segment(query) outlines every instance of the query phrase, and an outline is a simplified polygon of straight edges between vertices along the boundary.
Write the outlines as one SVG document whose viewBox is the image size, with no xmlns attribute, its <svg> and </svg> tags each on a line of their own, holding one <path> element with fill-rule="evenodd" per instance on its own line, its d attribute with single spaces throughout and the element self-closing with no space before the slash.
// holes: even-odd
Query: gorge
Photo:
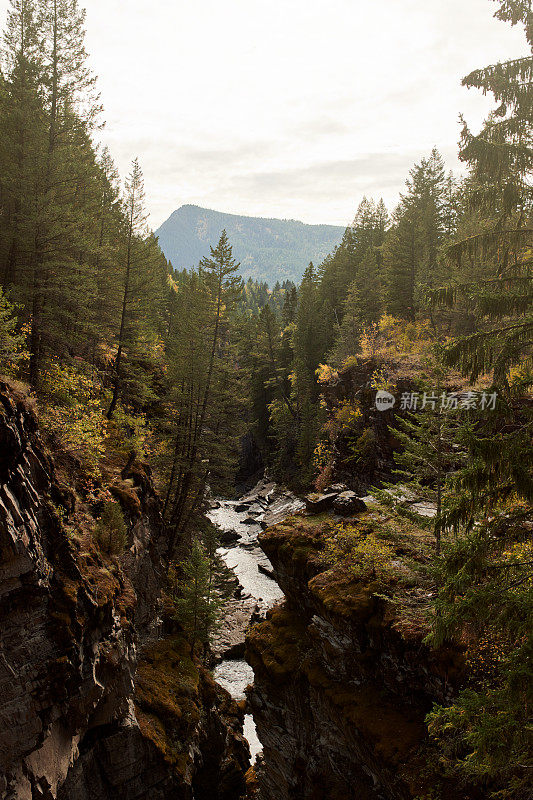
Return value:
<svg viewBox="0 0 533 800">
<path fill-rule="evenodd" d="M 0 437 L 2 473 L 1 516 L 1 693 L 2 797 L 8 800 L 87 800 L 183 798 L 230 800 L 252 795 L 258 781 L 264 800 L 329 797 L 387 799 L 415 797 L 421 773 L 417 752 L 425 741 L 423 719 L 433 700 L 445 700 L 460 670 L 460 653 L 431 654 L 422 644 L 419 628 L 402 633 L 394 607 L 372 596 L 372 591 L 342 574 L 331 576 L 321 558 L 324 528 L 339 517 L 306 512 L 301 500 L 265 480 L 238 501 L 212 501 L 209 516 L 229 542 L 218 550 L 239 581 L 234 604 L 229 603 L 226 620 L 214 644 L 216 685 L 206 670 L 193 662 L 180 634 L 168 628 L 162 603 L 162 518 L 147 468 L 135 464 L 127 480 L 117 475 L 111 486 L 130 518 L 129 546 L 120 559 L 106 559 L 83 533 L 85 502 L 65 476 L 73 467 L 59 451 L 52 457 L 42 443 L 28 398 L 3 383 Z M 425 533 L 415 541 L 411 529 L 408 537 L 397 532 L 399 552 L 420 555 Z M 61 516 L 66 513 L 80 518 L 80 538 L 65 536 Z M 426 591 L 415 589 L 409 599 L 411 614 L 419 613 Z M 248 738 L 253 758 L 263 748 L 254 777 L 249 774 Z M 370 511 L 372 524 L 381 524 L 388 511 Z"/>
<path fill-rule="evenodd" d="M 0 0 L 0 537 L 0 800 L 532 800 L 533 678 L 533 25 L 532 0 L 452 0 L 448 3 L 337 0 L 206 3 L 92 0 L 87 15 L 80 0 Z M 109 128 L 104 129 L 96 64 L 111 102 Z M 168 221 L 153 231 L 149 214 Z M 461 79 L 454 71 L 460 63 L 472 71 Z"/>
</svg>

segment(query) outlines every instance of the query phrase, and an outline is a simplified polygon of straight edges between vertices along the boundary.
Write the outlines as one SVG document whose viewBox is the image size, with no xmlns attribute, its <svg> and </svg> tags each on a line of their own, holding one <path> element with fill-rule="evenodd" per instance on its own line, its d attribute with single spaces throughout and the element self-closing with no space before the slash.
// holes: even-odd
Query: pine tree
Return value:
<svg viewBox="0 0 533 800">
<path fill-rule="evenodd" d="M 437 555 L 441 552 L 441 539 L 444 495 L 447 474 L 459 465 L 459 456 L 457 452 L 459 433 L 459 425 L 456 413 L 446 406 L 447 400 L 437 383 L 437 388 L 428 386 L 421 396 L 421 408 L 409 418 L 397 418 L 397 427 L 393 430 L 402 450 L 395 454 L 395 461 L 399 468 L 395 473 L 401 484 L 399 488 L 390 487 L 391 492 L 401 498 L 406 489 L 414 494 L 415 499 L 429 502 L 435 505 L 434 529 Z"/>
<path fill-rule="evenodd" d="M 37 187 L 39 161 L 43 156 L 45 122 L 40 93 L 40 79 L 43 67 L 39 43 L 39 31 L 34 0 L 12 0 L 3 41 L 3 58 L 6 77 L 0 97 L 0 110 L 2 121 L 0 132 L 0 183 L 2 191 L 2 225 L 0 229 L 0 280 L 4 286 L 15 287 L 17 299 L 25 303 L 27 299 L 25 266 L 32 253 L 32 233 L 36 221 L 34 197 Z"/>
<path fill-rule="evenodd" d="M 182 627 L 186 634 L 191 646 L 191 654 L 195 654 L 197 644 L 207 645 L 219 618 L 221 604 L 214 585 L 213 572 L 210 562 L 202 545 L 196 538 L 192 545 L 190 556 L 182 566 L 183 574 L 178 583 L 174 579 L 174 589 L 175 617 Z"/>
<path fill-rule="evenodd" d="M 364 327 L 361 308 L 362 308 L 362 298 L 357 280 L 350 287 L 346 298 L 343 317 L 337 333 L 334 347 L 327 360 L 334 366 L 341 366 L 345 360 L 356 355 L 359 351 L 360 344 L 360 340 Z"/>
<path fill-rule="evenodd" d="M 0 287 L 0 372 L 11 374 L 16 373 L 20 362 L 26 355 L 24 348 L 24 335 L 17 330 L 17 323 L 16 308 L 5 296 Z"/>
<path fill-rule="evenodd" d="M 386 272 L 387 290 L 387 311 L 395 317 L 413 321 L 416 315 L 415 294 L 417 275 L 418 256 L 416 232 L 416 225 L 411 212 L 407 212 L 401 218 L 396 228 L 389 236 L 384 248 L 384 263 Z"/>
<path fill-rule="evenodd" d="M 479 418 L 469 431 L 468 465 L 450 478 L 457 497 L 443 520 L 458 536 L 439 565 L 440 592 L 431 643 L 437 646 L 452 638 L 468 642 L 469 683 L 446 707 L 436 707 L 428 717 L 430 733 L 439 751 L 439 761 L 456 785 L 474 784 L 487 797 L 520 800 L 529 796 L 531 785 L 530 743 L 527 730 L 532 687 L 527 663 L 532 649 L 531 558 L 531 501 L 533 497 L 532 419 L 530 398 L 523 396 L 531 384 L 531 345 L 533 318 L 531 314 L 532 212 L 530 177 L 533 160 L 531 107 L 532 97 L 533 58 L 527 57 L 472 72 L 462 83 L 493 94 L 499 106 L 476 136 L 463 124 L 460 155 L 471 167 L 465 188 L 466 226 L 459 225 L 456 242 L 447 249 L 455 268 L 456 284 L 435 293 L 434 298 L 455 305 L 460 297 L 476 319 L 477 330 L 456 340 L 446 351 L 446 359 L 474 380 L 484 372 L 493 372 L 493 389 L 500 393 L 496 410 Z M 529 44 L 533 46 L 533 15 L 529 0 L 498 0 L 497 18 L 524 25 Z M 464 281 L 465 268 L 475 280 Z M 518 369 L 514 380 L 510 370 L 514 364 Z"/>
<path fill-rule="evenodd" d="M 296 287 L 293 284 L 286 293 L 283 305 L 282 314 L 282 323 L 285 328 L 289 325 L 294 322 L 296 313 L 298 299 L 298 295 Z"/>
<path fill-rule="evenodd" d="M 124 233 L 125 243 L 124 265 L 121 292 L 121 304 L 117 342 L 117 352 L 114 362 L 113 393 L 107 414 L 108 418 L 112 418 L 121 392 L 124 388 L 126 377 L 124 365 L 128 349 L 132 351 L 135 346 L 138 333 L 136 326 L 135 313 L 144 281 L 143 256 L 145 252 L 142 241 L 146 235 L 146 213 L 144 207 L 144 182 L 142 172 L 137 159 L 135 159 L 125 187 L 124 209 L 126 218 L 126 225 Z M 130 375 L 129 382 L 134 379 Z"/>
<path fill-rule="evenodd" d="M 174 443 L 168 477 L 165 508 L 171 527 L 168 552 L 172 554 L 179 532 L 184 530 L 201 503 L 208 477 L 222 479 L 228 468 L 226 461 L 229 450 L 228 441 L 239 425 L 239 415 L 236 408 L 240 401 L 240 392 L 236 378 L 235 357 L 231 334 L 231 314 L 237 305 L 242 293 L 242 281 L 238 274 L 239 265 L 233 258 L 231 246 L 224 230 L 216 248 L 211 248 L 211 257 L 201 260 L 197 274 L 190 275 L 189 292 L 186 288 L 181 300 L 185 304 L 184 315 L 177 314 L 171 334 L 169 354 L 174 386 L 174 396 L 171 401 L 176 410 L 174 430 L 172 436 Z"/>
<path fill-rule="evenodd" d="M 290 385 L 285 367 L 282 361 L 282 355 L 279 351 L 280 333 L 275 316 L 268 306 L 264 306 L 259 316 L 259 323 L 263 347 L 261 354 L 264 360 L 269 366 L 268 377 L 265 382 L 267 387 L 275 387 L 279 396 L 283 401 L 292 417 L 296 419 L 297 413 L 290 395 Z"/>
<path fill-rule="evenodd" d="M 358 276 L 356 283 L 358 285 L 361 299 L 360 316 L 363 326 L 367 327 L 378 321 L 382 312 L 382 288 L 376 256 L 374 249 L 369 248 L 363 258 L 359 267 Z"/>
<path fill-rule="evenodd" d="M 443 242 L 445 230 L 445 205 L 446 181 L 443 160 L 435 147 L 427 159 L 423 159 L 411 169 L 409 178 L 406 183 L 407 189 L 395 213 L 396 224 L 389 236 L 384 249 L 384 258 L 387 275 L 387 309 L 392 315 L 413 321 L 422 304 L 425 287 L 439 284 L 442 278 L 439 249 Z"/>
<path fill-rule="evenodd" d="M 531 793 L 531 774 L 530 707 L 533 702 L 529 662 L 533 645 L 532 561 L 530 507 L 519 505 L 507 509 L 506 513 L 489 518 L 448 547 L 444 558 L 437 562 L 438 597 L 433 631 L 429 638 L 432 645 L 438 647 L 454 639 L 466 643 L 465 659 L 468 665 L 469 683 L 446 705 L 436 705 L 427 718 L 429 733 L 437 751 L 439 767 L 445 766 L 445 780 L 457 786 L 474 786 L 486 797 L 494 799 L 525 800 Z"/>
<path fill-rule="evenodd" d="M 381 274 L 383 267 L 383 256 L 382 252 L 387 230 L 389 229 L 390 223 L 389 215 L 383 199 L 381 198 L 376 207 L 375 224 L 375 239 L 374 244 L 375 252 L 379 273 Z"/>
<path fill-rule="evenodd" d="M 328 348 L 328 327 L 318 291 L 318 283 L 314 265 L 310 263 L 303 276 L 299 291 L 294 334 L 294 369 L 293 388 L 295 396 L 298 420 L 298 441 L 297 456 L 304 475 L 309 473 L 312 467 L 312 457 L 320 424 L 320 418 L 318 401 L 319 391 L 316 375 L 316 371 Z"/>
<path fill-rule="evenodd" d="M 361 266 L 369 251 L 373 253 L 378 266 L 378 275 L 381 271 L 383 261 L 382 249 L 389 222 L 387 211 L 382 199 L 376 206 L 373 200 L 364 197 L 359 206 L 353 222 L 346 230 L 341 243 L 330 257 L 325 259 L 319 271 L 320 282 L 319 293 L 323 301 L 331 307 L 331 320 L 340 325 L 342 318 L 345 300 L 348 289 L 354 281 L 359 279 L 361 287 L 365 281 L 361 273 Z"/>
<path fill-rule="evenodd" d="M 515 492 L 529 500 L 533 499 L 532 456 L 529 446 L 533 425 L 527 399 L 521 400 L 520 395 L 531 383 L 531 341 L 533 332 L 532 291 L 533 241 L 533 206 L 529 178 L 533 165 L 533 130 L 531 116 L 533 57 L 529 56 L 475 71 L 463 80 L 463 84 L 492 94 L 499 105 L 477 136 L 463 123 L 460 156 L 470 167 L 465 203 L 475 225 L 467 237 L 460 238 L 446 250 L 459 280 L 434 294 L 432 299 L 454 306 L 460 298 L 476 319 L 476 331 L 455 340 L 446 350 L 445 359 L 449 365 L 457 366 L 474 381 L 482 374 L 492 372 L 494 385 L 501 395 L 500 413 L 491 415 L 484 420 L 472 441 L 472 464 L 456 481 L 464 493 L 463 501 L 453 512 L 453 521 L 472 524 L 477 510 L 492 509 Z M 530 10 L 522 2 L 501 2 L 497 17 L 524 25 L 528 41 L 532 44 L 532 18 Z M 466 283 L 460 280 L 465 264 L 477 266 L 475 281 Z M 510 371 L 515 366 L 521 375 L 513 389 Z"/>
<path fill-rule="evenodd" d="M 102 514 L 96 526 L 95 533 L 95 538 L 101 549 L 108 554 L 122 554 L 126 543 L 127 529 L 122 511 L 119 503 L 111 501 L 105 503 Z"/>
<path fill-rule="evenodd" d="M 39 28 L 42 32 L 41 40 L 46 138 L 41 175 L 37 195 L 37 216 L 34 245 L 31 310 L 30 381 L 37 384 L 43 357 L 59 346 L 66 334 L 74 338 L 84 336 L 88 314 L 86 297 L 91 297 L 94 286 L 92 271 L 86 260 L 92 218 L 85 203 L 76 204 L 71 201 L 82 185 L 90 184 L 89 176 L 94 168 L 94 154 L 89 137 L 100 108 L 94 93 L 95 79 L 86 65 L 87 56 L 84 44 L 84 13 L 79 8 L 76 0 L 44 0 L 39 9 Z"/>
</svg>

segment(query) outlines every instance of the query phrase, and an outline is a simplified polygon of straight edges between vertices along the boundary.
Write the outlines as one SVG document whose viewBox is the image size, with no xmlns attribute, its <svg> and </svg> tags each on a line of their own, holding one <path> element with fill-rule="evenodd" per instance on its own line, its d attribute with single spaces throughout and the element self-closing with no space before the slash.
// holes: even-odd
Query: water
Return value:
<svg viewBox="0 0 533 800">
<path fill-rule="evenodd" d="M 243 660 L 238 660 L 232 661 L 226 660 L 216 667 L 213 674 L 216 681 L 231 694 L 236 701 L 245 699 L 245 690 L 247 686 L 253 683 L 254 676 L 252 668 Z M 257 734 L 255 723 L 251 714 L 246 714 L 244 721 L 244 736 L 249 744 L 252 763 L 254 762 L 256 757 L 262 750 L 262 746 Z"/>
<path fill-rule="evenodd" d="M 252 505 L 245 511 L 239 512 L 234 509 L 239 506 L 239 502 L 227 501 L 221 501 L 221 508 L 213 509 L 208 513 L 209 519 L 223 531 L 229 531 L 239 534 L 240 538 L 238 543 L 222 546 L 218 551 L 226 564 L 236 575 L 245 593 L 256 599 L 271 605 L 283 598 L 283 594 L 277 583 L 258 569 L 260 565 L 271 570 L 272 566 L 259 546 L 257 538 L 262 529 L 259 523 L 263 518 L 265 510 L 257 504 Z M 244 519 L 251 519 L 250 511 L 258 514 L 256 524 L 244 524 Z"/>
<path fill-rule="evenodd" d="M 236 575 L 243 589 L 244 595 L 254 599 L 263 612 L 283 598 L 283 593 L 275 580 L 259 570 L 260 565 L 267 570 L 272 570 L 272 566 L 258 544 L 258 535 L 262 529 L 260 522 L 273 525 L 303 507 L 303 503 L 292 495 L 282 494 L 276 486 L 262 481 L 249 496 L 238 501 L 219 501 L 220 505 L 208 513 L 209 519 L 223 531 L 239 534 L 239 542 L 223 545 L 218 551 L 226 564 Z M 236 701 L 245 699 L 245 688 L 253 682 L 253 669 L 243 660 L 233 660 L 225 659 L 214 670 L 214 679 L 228 690 Z M 253 717 L 247 713 L 244 722 L 244 735 L 249 744 L 253 763 L 262 746 L 258 738 Z"/>
</svg>

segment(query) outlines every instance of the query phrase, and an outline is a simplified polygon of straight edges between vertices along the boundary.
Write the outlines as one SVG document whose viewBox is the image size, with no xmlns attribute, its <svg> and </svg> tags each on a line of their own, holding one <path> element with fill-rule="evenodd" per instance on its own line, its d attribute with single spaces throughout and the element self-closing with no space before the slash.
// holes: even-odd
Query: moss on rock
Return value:
<svg viewBox="0 0 533 800">
<path fill-rule="evenodd" d="M 200 678 L 198 670 L 190 656 L 190 645 L 181 635 L 175 635 L 160 641 L 143 654 L 138 665 L 135 696 L 137 718 L 143 735 L 152 741 L 168 762 L 173 765 L 181 775 L 185 769 L 188 758 L 189 739 L 200 718 L 199 685 Z"/>
</svg>

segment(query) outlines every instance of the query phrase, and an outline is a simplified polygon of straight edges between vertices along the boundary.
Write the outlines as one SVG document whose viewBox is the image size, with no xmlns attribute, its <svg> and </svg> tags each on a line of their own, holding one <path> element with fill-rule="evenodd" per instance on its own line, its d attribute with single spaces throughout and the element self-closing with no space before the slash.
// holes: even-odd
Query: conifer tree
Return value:
<svg viewBox="0 0 533 800">
<path fill-rule="evenodd" d="M 401 485 L 399 489 L 390 489 L 401 497 L 404 487 L 413 492 L 416 499 L 427 501 L 435 505 L 434 528 L 437 556 L 441 550 L 442 521 L 446 479 L 448 473 L 459 466 L 459 456 L 457 452 L 459 433 L 459 425 L 455 411 L 447 407 L 447 399 L 437 383 L 437 388 L 428 386 L 421 396 L 422 407 L 409 417 L 398 418 L 394 433 L 403 450 L 395 454 L 395 460 L 399 468 L 396 473 Z"/>
<path fill-rule="evenodd" d="M 439 564 L 441 586 L 431 643 L 437 646 L 452 638 L 468 641 L 469 684 L 446 706 L 436 707 L 428 717 L 429 731 L 439 751 L 439 762 L 455 785 L 475 784 L 485 796 L 521 800 L 529 796 L 531 785 L 530 744 L 527 733 L 531 683 L 527 663 L 532 646 L 531 560 L 531 502 L 533 495 L 532 417 L 529 397 L 523 396 L 531 384 L 531 342 L 533 327 L 531 312 L 531 188 L 529 180 L 533 161 L 531 108 L 533 60 L 530 56 L 472 72 L 462 83 L 493 94 L 499 106 L 476 136 L 463 124 L 461 156 L 471 167 L 464 194 L 468 226 L 458 228 L 457 241 L 447 249 L 455 268 L 455 284 L 434 294 L 434 298 L 454 305 L 460 297 L 477 319 L 477 330 L 458 339 L 445 351 L 446 359 L 473 379 L 490 370 L 499 398 L 495 409 L 477 420 L 468 437 L 468 465 L 450 478 L 457 497 L 443 520 L 457 532 L 457 540 Z M 533 47 L 533 15 L 529 0 L 498 0 L 497 18 L 524 25 L 529 44 Z M 471 274 L 477 268 L 476 281 L 464 281 L 465 264 Z M 514 379 L 510 368 L 517 367 Z"/>
<path fill-rule="evenodd" d="M 474 786 L 490 799 L 524 800 L 530 795 L 531 779 L 530 705 L 532 700 L 530 661 L 533 625 L 531 538 L 531 510 L 525 505 L 507 508 L 507 513 L 487 518 L 467 534 L 448 546 L 445 557 L 436 564 L 439 589 L 434 626 L 429 641 L 436 648 L 454 639 L 467 642 L 468 683 L 448 704 L 435 706 L 427 718 L 430 737 L 438 753 L 439 770 L 444 772 L 445 780 L 456 786 Z"/>
<path fill-rule="evenodd" d="M 284 327 L 286 327 L 294 322 L 296 313 L 298 299 L 298 295 L 296 287 L 293 284 L 286 293 L 283 305 L 282 314 L 282 323 Z"/>
<path fill-rule="evenodd" d="M 327 347 L 327 326 L 323 308 L 318 291 L 318 284 L 314 266 L 311 262 L 304 274 L 299 292 L 294 334 L 294 387 L 298 418 L 298 457 L 304 472 L 309 471 L 319 426 L 318 399 L 319 391 L 316 376 L 317 365 L 323 360 Z"/>
<path fill-rule="evenodd" d="M 378 321 L 381 315 L 382 309 L 382 287 L 375 250 L 373 248 L 369 248 L 363 257 L 359 267 L 358 276 L 356 283 L 358 285 L 361 299 L 360 312 L 360 318 L 364 327 L 370 326 Z"/>
<path fill-rule="evenodd" d="M 206 647 L 219 618 L 221 603 L 214 586 L 213 573 L 210 562 L 202 545 L 199 540 L 195 539 L 192 544 L 191 552 L 189 557 L 182 566 L 183 574 L 174 590 L 178 593 L 174 597 L 175 609 L 175 617 L 185 631 L 191 647 L 191 654 L 195 654 L 196 646 L 200 644 Z"/>
<path fill-rule="evenodd" d="M 34 0 L 12 0 L 3 41 L 2 56 L 6 76 L 0 98 L 0 109 L 2 124 L 0 131 L 0 183 L 2 190 L 2 224 L 0 230 L 0 280 L 4 286 L 16 287 L 16 297 L 23 302 L 27 300 L 26 286 L 28 279 L 26 264 L 31 257 L 33 229 L 36 223 L 34 197 L 36 193 L 40 159 L 43 155 L 44 137 L 44 114 L 40 92 L 40 80 L 43 68 L 40 47 L 36 8 Z"/>
<path fill-rule="evenodd" d="M 443 160 L 437 150 L 433 149 L 429 157 L 422 160 L 411 169 L 409 178 L 406 183 L 407 189 L 395 213 L 395 225 L 384 248 L 384 258 L 387 275 L 387 309 L 392 315 L 413 321 L 422 303 L 424 287 L 439 285 L 442 279 L 439 251 L 444 239 L 445 229 L 445 204 L 446 182 Z"/>
<path fill-rule="evenodd" d="M 370 250 L 376 259 L 379 275 L 383 265 L 382 249 L 389 222 L 387 211 L 382 199 L 376 206 L 373 200 L 364 197 L 358 208 L 354 221 L 346 230 L 341 243 L 331 256 L 325 259 L 319 271 L 320 282 L 319 293 L 324 303 L 331 307 L 331 318 L 337 325 L 341 323 L 346 296 L 349 286 L 356 280 L 363 284 L 364 278 L 361 274 L 361 264 Z"/>
<path fill-rule="evenodd" d="M 401 218 L 396 228 L 389 236 L 384 248 L 384 263 L 386 272 L 387 288 L 387 311 L 395 317 L 413 321 L 416 315 L 415 295 L 418 258 L 416 234 L 416 225 L 413 219 L 413 212 L 407 212 Z"/>
<path fill-rule="evenodd" d="M 341 366 L 345 360 L 357 354 L 360 346 L 360 339 L 364 328 L 361 310 L 362 306 L 362 298 L 357 280 L 350 287 L 345 301 L 344 312 L 341 324 L 337 328 L 335 344 L 328 359 L 336 367 Z"/>
<path fill-rule="evenodd" d="M 16 309 L 12 303 L 6 298 L 0 287 L 0 372 L 11 374 L 16 373 L 19 363 L 25 357 L 24 344 L 24 335 L 17 330 L 17 324 Z"/>
<path fill-rule="evenodd" d="M 112 418 L 126 379 L 124 365 L 128 349 L 133 350 L 138 333 L 135 323 L 135 308 L 139 301 L 139 295 L 143 287 L 144 264 L 142 257 L 146 253 L 142 242 L 146 234 L 146 213 L 144 207 L 144 182 L 142 172 L 137 159 L 134 159 L 129 177 L 126 182 L 124 204 L 126 223 L 124 234 L 125 242 L 124 264 L 121 291 L 121 303 L 117 341 L 117 351 L 114 363 L 113 392 L 107 414 L 108 418 Z"/>
<path fill-rule="evenodd" d="M 527 402 L 520 401 L 520 394 L 531 382 L 531 342 L 533 333 L 532 290 L 533 240 L 533 205 L 529 179 L 533 166 L 533 130 L 531 116 L 533 57 L 528 56 L 475 71 L 463 79 L 463 84 L 493 94 L 498 106 L 477 136 L 463 123 L 460 157 L 469 165 L 470 171 L 465 202 L 478 226 L 448 247 L 447 252 L 455 267 L 456 282 L 433 294 L 433 299 L 454 306 L 460 298 L 476 319 L 477 330 L 454 341 L 444 353 L 447 363 L 458 367 L 474 381 L 482 374 L 492 372 L 494 385 L 501 395 L 500 413 L 487 416 L 472 441 L 473 462 L 456 482 L 463 492 L 463 502 L 453 510 L 453 524 L 474 522 L 476 510 L 495 508 L 502 499 L 510 497 L 515 491 L 528 500 L 533 499 L 532 457 L 529 443 L 533 424 Z M 526 4 L 515 2 L 499 2 L 498 18 L 524 25 L 528 42 L 532 44 L 532 15 Z M 477 265 L 476 281 L 465 283 L 461 278 L 465 263 Z M 522 375 L 513 388 L 509 372 L 515 366 Z"/>
<path fill-rule="evenodd" d="M 275 316 L 267 305 L 262 310 L 259 316 L 259 322 L 260 330 L 263 335 L 263 349 L 262 354 L 269 367 L 269 376 L 266 381 L 266 386 L 275 387 L 291 416 L 296 419 L 297 413 L 290 395 L 290 385 L 286 371 L 282 362 L 282 357 L 279 351 L 280 334 Z"/>
<path fill-rule="evenodd" d="M 239 265 L 235 260 L 224 230 L 216 248 L 211 248 L 211 256 L 200 262 L 198 273 L 191 276 L 193 295 L 184 294 L 183 301 L 186 305 L 184 317 L 176 316 L 170 344 L 171 369 L 174 375 L 175 396 L 171 401 L 177 412 L 172 436 L 174 443 L 167 486 L 165 508 L 172 529 L 168 552 L 172 554 L 179 531 L 183 531 L 200 505 L 209 475 L 222 477 L 226 468 L 219 466 L 228 450 L 227 441 L 239 423 L 239 415 L 235 413 L 235 404 L 239 402 L 240 393 L 237 387 L 234 354 L 231 339 L 231 313 L 236 307 L 242 293 L 242 280 L 238 275 Z M 214 462 L 209 464 L 207 448 Z M 184 337 L 182 324 L 188 331 Z M 187 342 L 187 348 L 183 348 L 183 341 Z"/>
<path fill-rule="evenodd" d="M 43 356 L 61 343 L 66 331 L 72 338 L 84 335 L 80 328 L 88 321 L 87 300 L 93 289 L 93 274 L 86 260 L 92 218 L 85 203 L 72 204 L 72 197 L 82 184 L 90 184 L 89 175 L 94 167 L 94 155 L 89 137 L 100 108 L 94 93 L 95 79 L 86 65 L 87 56 L 84 43 L 84 12 L 80 10 L 76 0 L 44 0 L 39 7 L 39 27 L 42 32 L 41 40 L 46 138 L 40 183 L 37 195 L 37 218 L 32 282 L 30 382 L 37 383 Z"/>
</svg>

